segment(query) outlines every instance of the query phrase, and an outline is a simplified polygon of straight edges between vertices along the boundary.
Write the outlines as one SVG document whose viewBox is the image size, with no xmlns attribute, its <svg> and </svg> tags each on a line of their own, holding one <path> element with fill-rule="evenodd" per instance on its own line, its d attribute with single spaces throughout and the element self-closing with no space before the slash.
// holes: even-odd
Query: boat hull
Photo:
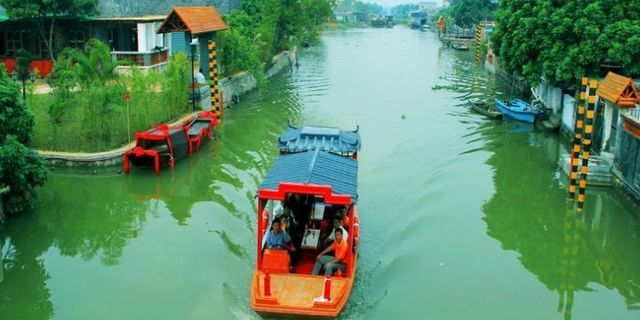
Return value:
<svg viewBox="0 0 640 320">
<path fill-rule="evenodd" d="M 501 119 L 503 115 L 502 113 L 492 108 L 491 108 L 485 103 L 479 102 L 481 103 L 472 103 L 471 108 L 475 112 L 485 116 L 492 119 Z"/>
<path fill-rule="evenodd" d="M 354 254 L 354 270 L 346 277 L 332 277 L 331 294 L 331 302 L 314 302 L 313 298 L 323 295 L 325 276 L 314 276 L 310 275 L 285 273 L 277 274 L 270 274 L 270 296 L 264 296 L 264 283 L 265 273 L 261 271 L 254 272 L 250 294 L 252 307 L 257 313 L 267 316 L 289 316 L 319 318 L 335 318 L 339 316 L 350 296 L 355 278 L 355 267 L 357 263 L 357 255 Z"/>
<path fill-rule="evenodd" d="M 523 112 L 515 110 L 507 105 L 504 101 L 496 100 L 496 105 L 497 109 L 505 115 L 511 118 L 516 120 L 533 124 L 540 113 L 538 112 Z"/>
</svg>

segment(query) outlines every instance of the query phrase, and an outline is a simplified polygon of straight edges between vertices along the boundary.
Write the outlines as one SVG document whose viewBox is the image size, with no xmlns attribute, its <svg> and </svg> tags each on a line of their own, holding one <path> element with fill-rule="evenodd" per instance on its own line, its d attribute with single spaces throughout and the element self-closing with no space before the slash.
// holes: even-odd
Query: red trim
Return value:
<svg viewBox="0 0 640 320">
<path fill-rule="evenodd" d="M 44 77 L 48 76 L 51 72 L 53 68 L 53 62 L 48 59 L 34 59 L 31 63 L 29 70 L 29 72 L 33 72 L 36 69 L 38 69 L 38 73 L 40 77 Z M 4 63 L 9 74 L 15 70 L 16 64 L 16 58 L 0 58 L 0 63 Z"/>
<path fill-rule="evenodd" d="M 257 222 L 258 220 L 257 237 L 257 263 L 258 269 L 261 268 L 262 262 L 262 240 L 263 230 L 261 226 L 262 224 L 262 213 L 264 209 L 262 203 L 261 199 L 258 200 Z"/>
<path fill-rule="evenodd" d="M 350 195 L 334 194 L 331 186 L 323 185 L 317 185 L 296 183 L 282 182 L 279 186 L 278 190 L 263 189 L 259 191 L 259 199 L 270 199 L 284 201 L 285 197 L 287 193 L 310 194 L 323 196 L 325 203 L 339 205 L 352 205 L 352 199 Z"/>
<path fill-rule="evenodd" d="M 124 169 L 127 174 L 129 170 L 129 157 L 134 156 L 139 158 L 142 157 L 154 157 L 154 168 L 157 176 L 159 174 L 160 170 L 159 153 L 155 150 L 148 150 L 138 146 L 134 148 L 129 150 L 128 150 L 123 154 L 124 160 Z"/>
</svg>

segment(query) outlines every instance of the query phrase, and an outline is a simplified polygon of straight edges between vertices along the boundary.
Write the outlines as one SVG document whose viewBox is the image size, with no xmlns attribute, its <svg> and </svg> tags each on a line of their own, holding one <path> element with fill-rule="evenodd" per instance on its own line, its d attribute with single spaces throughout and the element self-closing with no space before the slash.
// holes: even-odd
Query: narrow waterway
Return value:
<svg viewBox="0 0 640 320">
<path fill-rule="evenodd" d="M 578 214 L 566 207 L 566 179 L 556 165 L 564 147 L 555 134 L 540 133 L 523 124 L 488 120 L 467 110 L 468 99 L 508 96 L 511 92 L 474 64 L 473 53 L 441 48 L 436 35 L 398 27 L 391 29 L 354 29 L 325 32 L 320 45 L 306 49 L 299 55 L 299 67 L 277 77 L 270 85 L 227 111 L 224 124 L 200 153 L 155 177 L 152 172 L 134 171 L 129 177 L 117 174 L 84 175 L 56 172 L 41 191 L 37 212 L 10 219 L 1 238 L 0 319 L 258 319 L 249 304 L 249 285 L 255 262 L 255 191 L 277 155 L 276 140 L 288 122 L 353 128 L 359 125 L 363 141 L 359 172 L 359 200 L 362 240 L 356 285 L 342 319 L 640 319 L 640 228 L 637 211 L 620 191 L 589 189 L 585 212 Z"/>
</svg>

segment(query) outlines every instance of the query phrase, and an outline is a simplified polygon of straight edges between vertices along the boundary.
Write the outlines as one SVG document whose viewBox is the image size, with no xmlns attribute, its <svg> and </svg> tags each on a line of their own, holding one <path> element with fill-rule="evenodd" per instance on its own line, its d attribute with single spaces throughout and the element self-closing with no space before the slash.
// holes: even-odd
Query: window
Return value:
<svg viewBox="0 0 640 320">
<path fill-rule="evenodd" d="M 0 56 L 6 56 L 7 52 L 6 51 L 6 41 L 5 32 L 0 32 Z"/>
<path fill-rule="evenodd" d="M 19 49 L 23 48 L 23 37 L 22 33 L 18 32 L 7 32 L 6 35 L 6 51 L 7 55 L 11 57 L 15 57 L 16 53 Z"/>
<path fill-rule="evenodd" d="M 68 46 L 74 48 L 82 49 L 84 46 L 86 41 L 85 40 L 85 33 L 82 31 L 70 31 L 69 34 Z"/>
<path fill-rule="evenodd" d="M 44 58 L 45 59 L 49 58 L 49 49 L 46 42 L 44 40 L 41 36 L 39 36 L 36 41 L 37 41 L 37 47 L 38 53 L 40 58 Z"/>
</svg>

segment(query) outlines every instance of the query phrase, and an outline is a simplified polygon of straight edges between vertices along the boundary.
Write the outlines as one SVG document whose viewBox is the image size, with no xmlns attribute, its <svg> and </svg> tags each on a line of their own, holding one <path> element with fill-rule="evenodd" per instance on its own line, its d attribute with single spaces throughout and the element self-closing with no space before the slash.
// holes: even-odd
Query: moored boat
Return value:
<svg viewBox="0 0 640 320">
<path fill-rule="evenodd" d="M 531 105 L 519 99 L 513 99 L 508 103 L 505 101 L 496 98 L 496 106 L 501 112 L 507 116 L 516 120 L 531 123 L 533 124 L 538 116 L 544 113 Z"/>
<path fill-rule="evenodd" d="M 135 141 L 135 147 L 123 153 L 123 162 L 125 174 L 130 171 L 130 163 L 138 167 L 142 167 L 153 168 L 158 175 L 161 167 L 174 167 L 176 161 L 186 157 L 189 153 L 189 141 L 185 127 L 181 126 L 173 127 L 166 125 L 161 125 L 143 132 L 139 132 L 134 135 Z"/>
<path fill-rule="evenodd" d="M 486 102 L 482 101 L 473 101 L 475 102 L 471 102 L 471 109 L 476 112 L 492 119 L 501 119 L 503 114 L 497 110 L 492 106 Z"/>
<path fill-rule="evenodd" d="M 357 264 L 357 248 L 359 244 L 359 217 L 357 207 L 357 160 L 350 154 L 341 155 L 305 144 L 303 149 L 294 148 L 295 152 L 282 152 L 260 186 L 258 193 L 257 261 L 250 292 L 252 306 L 255 311 L 264 315 L 319 317 L 337 317 L 346 305 L 354 284 Z M 328 244 L 323 240 L 331 231 L 331 222 L 344 216 L 342 248 L 343 258 L 335 270 L 330 269 L 318 275 L 320 264 L 316 264 L 317 258 Z M 267 238 L 273 227 L 275 218 L 289 221 L 282 229 L 290 235 L 291 245 L 296 250 L 276 249 L 266 246 Z M 305 128 L 290 127 L 279 141 L 291 142 L 296 130 L 308 132 Z M 358 134 L 357 139 L 358 152 L 360 139 Z"/>
<path fill-rule="evenodd" d="M 189 141 L 189 150 L 190 154 L 200 149 L 203 139 L 211 140 L 214 128 L 219 124 L 219 122 L 216 114 L 210 111 L 204 111 L 199 113 L 194 117 L 186 121 L 185 125 Z"/>
</svg>

